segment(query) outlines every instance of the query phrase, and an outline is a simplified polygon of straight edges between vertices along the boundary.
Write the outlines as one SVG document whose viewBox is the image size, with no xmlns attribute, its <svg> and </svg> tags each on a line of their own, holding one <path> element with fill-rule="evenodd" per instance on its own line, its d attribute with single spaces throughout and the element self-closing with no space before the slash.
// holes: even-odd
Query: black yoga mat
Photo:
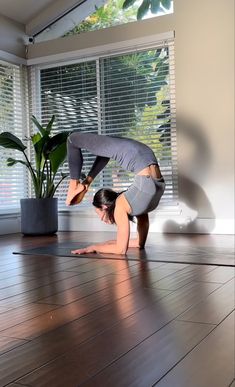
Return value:
<svg viewBox="0 0 235 387">
<path fill-rule="evenodd" d="M 129 249 L 126 256 L 111 254 L 93 254 L 75 255 L 71 253 L 71 250 L 78 249 L 89 245 L 89 243 L 74 242 L 54 243 L 40 247 L 19 251 L 13 252 L 13 254 L 30 255 L 40 255 L 55 256 L 80 258 L 84 257 L 94 259 L 104 259 L 133 260 L 131 261 L 145 260 L 153 262 L 162 262 L 195 264 L 221 266 L 228 266 L 235 267 L 235 260 L 234 253 L 230 248 L 208 247 L 184 246 L 163 246 L 149 245 L 143 250 L 133 249 Z M 92 244 L 96 244 L 93 241 Z"/>
</svg>

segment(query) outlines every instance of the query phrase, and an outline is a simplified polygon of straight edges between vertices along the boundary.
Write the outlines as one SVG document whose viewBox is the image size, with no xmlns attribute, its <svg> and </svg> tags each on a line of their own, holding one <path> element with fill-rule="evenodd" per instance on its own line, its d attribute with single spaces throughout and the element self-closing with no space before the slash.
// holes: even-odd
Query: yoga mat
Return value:
<svg viewBox="0 0 235 387">
<path fill-rule="evenodd" d="M 228 266 L 235 267 L 235 260 L 234 253 L 230 248 L 208 247 L 184 246 L 162 246 L 148 245 L 144 250 L 132 249 L 129 250 L 126 256 L 111 254 L 93 254 L 75 255 L 71 253 L 71 250 L 82 248 L 89 245 L 89 243 L 84 243 L 74 241 L 70 242 L 54 243 L 45 246 L 18 251 L 13 252 L 13 254 L 30 255 L 40 255 L 55 256 L 79 258 L 108 259 L 139 261 L 140 259 L 152 262 L 162 262 L 195 264 L 221 266 Z"/>
</svg>

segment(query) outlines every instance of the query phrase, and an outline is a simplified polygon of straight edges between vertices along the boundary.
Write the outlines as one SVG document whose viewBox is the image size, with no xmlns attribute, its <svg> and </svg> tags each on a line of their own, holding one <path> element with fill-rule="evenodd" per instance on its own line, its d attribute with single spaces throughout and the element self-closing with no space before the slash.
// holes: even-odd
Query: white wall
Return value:
<svg viewBox="0 0 235 387">
<path fill-rule="evenodd" d="M 176 35 L 176 75 L 178 150 L 179 172 L 179 187 L 181 200 L 198 213 L 197 217 L 201 224 L 200 230 L 217 231 L 223 233 L 234 230 L 234 90 L 234 1 L 207 0 L 203 2 L 176 0 L 175 5 Z M 192 230 L 195 224 L 191 224 Z"/>
<path fill-rule="evenodd" d="M 103 45 L 142 37 L 174 30 L 176 35 L 175 40 L 177 132 L 178 149 L 180 213 L 174 216 L 160 212 L 152 215 L 151 231 L 211 233 L 234 233 L 234 71 L 234 1 L 206 0 L 202 2 L 193 0 L 174 0 L 174 14 L 134 23 L 94 32 L 84 33 L 78 36 L 58 39 L 48 42 L 35 44 L 29 47 L 28 57 L 29 61 L 40 61 L 39 57 L 48 56 L 53 59 L 56 55 L 71 51 L 86 49 L 91 50 L 98 45 Z M 60 228 L 74 230 L 88 228 L 92 226 L 92 230 L 101 230 L 104 226 L 97 220 L 92 217 L 84 223 L 82 214 L 74 212 L 68 215 L 64 212 L 60 217 Z"/>
<path fill-rule="evenodd" d="M 1 15 L 0 16 L 0 50 L 17 56 L 20 57 L 25 58 L 25 53 L 24 38 L 25 34 L 24 29 L 24 25 L 16 22 L 8 18 Z"/>
</svg>

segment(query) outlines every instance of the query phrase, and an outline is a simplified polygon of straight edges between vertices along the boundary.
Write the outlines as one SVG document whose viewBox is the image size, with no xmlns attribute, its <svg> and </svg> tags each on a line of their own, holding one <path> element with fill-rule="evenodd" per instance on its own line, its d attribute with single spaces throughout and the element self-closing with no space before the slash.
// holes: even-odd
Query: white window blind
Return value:
<svg viewBox="0 0 235 387">
<path fill-rule="evenodd" d="M 23 74 L 25 70 L 22 66 L 14 65 L 0 61 L 0 131 L 3 132 L 8 131 L 22 139 L 25 134 L 27 122 L 24 109 L 25 109 L 25 93 L 26 87 Z M 19 200 L 24 197 L 27 197 L 27 186 L 28 186 L 26 170 L 23 165 L 19 163 L 12 167 L 8 167 L 5 160 L 10 157 L 17 159 L 23 159 L 21 152 L 0 147 L 0 212 L 10 212 L 20 208 Z"/>
<path fill-rule="evenodd" d="M 75 130 L 128 137 L 144 142 L 152 148 L 157 157 L 166 181 L 166 190 L 161 202 L 161 208 L 172 208 L 176 205 L 178 196 L 177 187 L 175 108 L 174 59 L 174 48 L 173 41 L 168 41 L 157 44 L 154 48 L 134 51 L 123 54 L 102 55 L 98 58 L 77 63 L 52 66 L 46 68 L 32 67 L 31 72 L 32 86 L 39 92 L 33 94 L 38 96 L 32 103 L 32 111 L 39 116 L 43 123 L 47 122 L 53 113 L 57 116 L 54 131 L 66 130 L 70 131 Z M 111 187 L 119 191 L 124 190 L 129 186 L 134 176 L 130 173 L 122 170 L 113 160 L 106 167 L 91 186 L 90 193 L 81 205 L 87 205 L 97 188 L 102 186 Z M 84 165 L 83 172 L 87 174 L 94 160 L 94 156 L 84 151 Z M 66 194 L 66 187 L 61 187 L 59 195 L 61 205 L 64 205 Z M 64 165 L 63 172 L 68 171 L 68 165 Z"/>
</svg>

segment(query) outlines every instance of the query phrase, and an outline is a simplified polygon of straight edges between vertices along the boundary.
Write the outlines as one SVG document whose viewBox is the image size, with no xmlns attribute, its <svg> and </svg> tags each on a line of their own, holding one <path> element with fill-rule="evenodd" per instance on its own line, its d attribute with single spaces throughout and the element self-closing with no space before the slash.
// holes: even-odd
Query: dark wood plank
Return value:
<svg viewBox="0 0 235 387">
<path fill-rule="evenodd" d="M 24 344 L 28 341 L 25 340 L 17 339 L 9 337 L 0 336 L 0 355 L 1 355 L 6 352 L 16 347 Z"/>
<path fill-rule="evenodd" d="M 137 264 L 133 267 L 132 265 L 131 275 L 129 270 L 121 270 L 123 275 L 120 279 L 120 276 L 106 276 L 99 279 L 99 291 L 100 291 L 108 287 L 112 288 L 115 284 L 116 288 L 115 291 L 119 292 L 117 285 L 120 284 L 120 288 L 124 286 L 124 282 L 128 279 L 132 279 L 131 283 L 125 283 L 125 290 L 129 289 L 130 293 L 143 285 L 143 278 L 139 278 L 139 268 Z M 62 292 L 55 293 L 55 294 L 46 298 L 41 298 L 38 302 L 42 303 L 46 303 L 60 305 L 65 305 L 80 299 L 93 293 L 94 293 L 94 282 L 89 282 L 83 286 L 73 287 L 68 295 L 67 290 Z M 146 280 L 145 286 L 151 286 L 151 281 L 154 281 L 155 281 L 156 277 L 161 278 L 165 277 L 172 274 L 172 270 L 158 268 L 155 274 L 155 270 L 151 271 L 151 280 L 149 278 L 150 275 L 148 275 L 148 280 Z M 126 277 L 123 276 L 126 274 Z"/>
<path fill-rule="evenodd" d="M 6 329 L 3 331 L 5 335 L 25 339 L 31 339 L 61 326 L 79 318 L 110 303 L 123 298 L 129 294 L 132 294 L 134 289 L 126 281 L 119 284 L 119 283 L 113 288 L 106 288 L 102 290 L 84 297 L 74 302 L 39 316 L 18 324 L 11 328 Z M 136 292 L 132 295 L 133 301 L 140 302 L 141 292 Z M 152 294 L 153 299 L 156 300 L 163 291 L 159 290 Z M 145 297 L 142 291 L 142 297 Z"/>
<path fill-rule="evenodd" d="M 88 345 L 72 354 L 66 355 L 59 358 L 53 362 L 19 380 L 30 386 L 45 387 L 53 386 L 62 387 L 72 387 L 79 385 L 92 387 L 96 386 L 115 387 L 140 387 L 149 386 L 165 373 L 194 347 L 200 341 L 208 334 L 213 327 L 205 324 L 198 324 L 179 322 L 173 322 L 156 332 L 145 331 L 145 334 L 142 334 L 147 327 L 144 320 L 131 319 L 136 323 L 127 326 L 128 330 L 122 331 L 122 327 L 119 328 L 120 336 L 110 337 L 105 346 L 98 336 L 96 346 Z M 150 334 L 146 337 L 147 332 Z M 86 352 L 89 348 L 90 352 Z"/>
<path fill-rule="evenodd" d="M 192 276 L 195 281 L 204 282 L 212 282 L 223 283 L 227 282 L 235 277 L 235 269 L 230 267 L 218 267 L 202 265 L 198 265 L 196 266 L 192 265 L 188 265 L 187 267 L 182 270 L 182 273 L 191 273 Z"/>
<path fill-rule="evenodd" d="M 213 327 L 205 324 L 176 323 L 172 323 L 162 329 L 159 327 L 166 325 L 159 319 L 159 324 L 155 322 L 156 316 L 149 316 L 149 311 L 143 311 L 136 314 L 117 326 L 96 337 L 91 341 L 87 342 L 70 352 L 34 372 L 19 381 L 32 386 L 49 386 L 53 385 L 58 387 L 66 385 L 68 387 L 82 384 L 91 376 L 99 373 L 99 376 L 93 379 L 90 385 L 95 386 L 147 386 L 155 380 L 155 376 L 162 370 L 167 370 L 189 351 L 199 341 L 210 332 Z M 168 361 L 162 360 L 163 352 Z M 104 368 L 104 372 L 100 373 L 98 372 Z M 158 370 L 157 364 L 161 364 Z M 158 327 L 160 331 L 156 333 Z M 123 331 L 123 324 L 125 328 Z"/>
<path fill-rule="evenodd" d="M 235 269 L 230 267 L 218 267 L 213 270 L 203 275 L 203 278 L 199 278 L 198 280 L 201 281 L 211 282 L 224 283 L 234 278 L 235 276 Z"/>
<path fill-rule="evenodd" d="M 44 327 L 39 325 L 42 324 L 42 319 L 37 320 L 38 337 L 17 348 L 13 351 L 10 351 L 0 357 L 0 374 L 3 375 L 0 385 L 1 387 L 8 383 L 13 381 L 25 374 L 26 374 L 69 351 L 77 345 L 81 344 L 85 341 L 89 341 L 94 337 L 116 325 L 121 323 L 122 320 L 127 318 L 139 310 L 144 308 L 153 302 L 147 297 L 139 297 L 138 302 L 133 302 L 133 295 L 131 294 L 90 313 L 85 315 L 77 320 L 50 331 L 49 333 L 43 334 Z M 159 291 L 155 297 L 155 301 L 165 296 L 169 292 L 163 291 Z M 28 325 L 26 321 L 26 331 Z M 25 327 L 22 325 L 21 330 Z"/>
<path fill-rule="evenodd" d="M 102 277 L 109 278 L 115 278 L 112 276 L 117 274 L 113 272 L 111 276 L 103 275 L 99 273 L 94 272 L 93 275 L 89 275 L 89 273 L 77 273 L 69 272 L 68 278 L 66 279 L 67 275 L 63 275 L 67 273 L 62 271 L 62 275 L 59 273 L 57 273 L 48 277 L 46 276 L 43 278 L 40 276 L 36 282 L 35 280 L 35 289 L 25 289 L 25 291 L 19 291 L 19 287 L 15 289 L 14 287 L 9 289 L 5 293 L 5 297 L 0 302 L 0 307 L 6 308 L 8 305 L 8 309 L 18 307 L 29 303 L 36 302 L 43 298 L 62 291 L 71 289 L 77 285 L 81 286 L 84 284 L 97 280 L 102 281 Z M 126 274 L 126 278 L 120 278 L 118 275 L 117 278 L 119 278 L 119 282 L 121 282 L 125 279 L 128 279 L 133 276 L 129 273 L 134 270 L 131 267 Z M 49 285 L 42 286 L 43 283 Z M 95 286 L 95 290 L 97 290 L 97 286 Z"/>
<path fill-rule="evenodd" d="M 231 280 L 220 287 L 198 304 L 199 305 L 194 306 L 184 313 L 178 318 L 183 321 L 187 321 L 200 322 L 214 324 L 218 324 L 229 314 L 234 310 L 235 303 L 234 286 L 234 282 L 235 281 Z"/>
<path fill-rule="evenodd" d="M 13 275 L 19 275 L 36 276 L 37 277 L 47 271 L 49 272 L 53 271 L 54 272 L 73 268 L 80 267 L 90 262 L 90 260 L 84 257 L 79 259 L 75 258 L 71 258 L 41 256 L 29 256 L 22 258 L 18 255 L 18 260 L 8 263 L 4 263 L 0 271 L 0 276 L 5 278 L 9 277 Z"/>
<path fill-rule="evenodd" d="M 235 324 L 234 317 L 234 312 L 218 326 L 214 330 L 211 334 L 207 337 L 184 359 L 171 370 L 168 374 L 164 376 L 162 380 L 155 385 L 158 387 L 167 387 L 171 386 L 178 387 L 205 387 L 209 386 L 218 387 L 228 387 L 234 376 L 234 361 L 235 357 L 234 346 L 234 328 Z"/>
<path fill-rule="evenodd" d="M 43 304 L 37 304 L 33 303 L 21 307 L 10 310 L 1 315 L 0 316 L 0 332 L 15 326 L 24 322 L 32 319 L 36 317 L 40 318 L 43 314 L 52 313 L 59 307 L 55 305 Z"/>
<path fill-rule="evenodd" d="M 193 281 L 198 280 L 202 275 L 203 277 L 203 271 L 197 276 L 195 272 L 181 270 L 175 273 L 173 273 L 169 275 L 162 279 L 160 279 L 152 284 L 152 286 L 161 289 L 176 290 L 180 288 Z"/>
<path fill-rule="evenodd" d="M 11 297 L 22 295 L 22 298 L 29 297 L 37 294 L 38 296 L 32 299 L 35 301 L 41 298 L 41 295 L 48 296 L 56 292 L 56 289 L 60 288 L 60 291 L 100 278 L 105 275 L 105 270 L 102 271 L 98 272 L 95 271 L 89 272 L 72 273 L 68 275 L 68 278 L 63 279 L 59 279 L 59 276 L 55 275 L 49 275 L 41 276 L 37 279 L 38 278 L 30 279 L 25 283 L 10 286 L 1 290 L 0 295 L 0 306 L 4 306 L 8 304 L 9 300 L 7 300 Z M 44 273 L 47 273 L 46 269 Z"/>
</svg>

